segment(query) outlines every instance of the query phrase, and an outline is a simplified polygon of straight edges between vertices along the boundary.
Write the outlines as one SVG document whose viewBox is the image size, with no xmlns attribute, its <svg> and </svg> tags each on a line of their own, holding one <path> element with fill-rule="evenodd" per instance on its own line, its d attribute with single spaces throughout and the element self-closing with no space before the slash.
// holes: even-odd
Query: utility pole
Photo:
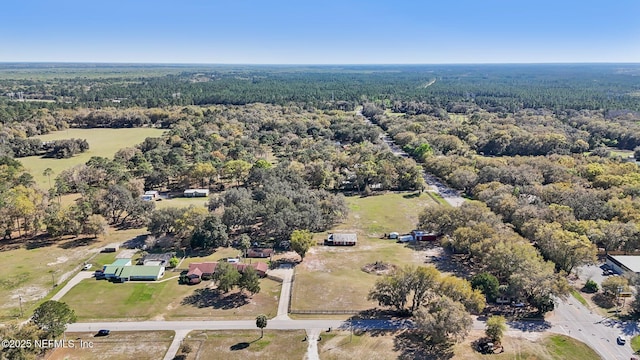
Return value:
<svg viewBox="0 0 640 360">
<path fill-rule="evenodd" d="M 19 295 L 19 299 L 20 313 L 20 317 L 23 317 L 23 312 L 22 301 L 22 297 L 23 296 Z"/>
<path fill-rule="evenodd" d="M 352 342 L 353 334 L 354 331 L 353 326 L 354 326 L 353 323 L 353 319 L 351 319 L 350 322 L 350 331 L 351 329 L 350 338 L 350 343 Z"/>
<path fill-rule="evenodd" d="M 623 288 L 622 286 L 618 286 L 617 288 L 616 299 L 616 315 L 619 315 L 619 309 L 620 311 L 619 305 L 619 301 L 620 293 L 622 292 Z"/>
</svg>

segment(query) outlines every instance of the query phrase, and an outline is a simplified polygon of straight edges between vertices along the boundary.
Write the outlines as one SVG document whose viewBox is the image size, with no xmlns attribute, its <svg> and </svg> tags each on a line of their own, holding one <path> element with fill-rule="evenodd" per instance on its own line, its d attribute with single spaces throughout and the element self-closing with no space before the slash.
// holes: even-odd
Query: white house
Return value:
<svg viewBox="0 0 640 360">
<path fill-rule="evenodd" d="M 207 189 L 188 189 L 184 191 L 184 197 L 208 197 L 209 195 L 209 190 Z"/>
</svg>

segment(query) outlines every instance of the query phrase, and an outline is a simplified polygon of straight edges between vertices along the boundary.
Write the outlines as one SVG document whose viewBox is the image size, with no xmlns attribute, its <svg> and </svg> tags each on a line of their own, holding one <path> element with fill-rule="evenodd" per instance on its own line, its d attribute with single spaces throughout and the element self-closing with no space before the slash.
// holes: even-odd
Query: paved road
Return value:
<svg viewBox="0 0 640 360">
<path fill-rule="evenodd" d="M 633 354 L 629 344 L 623 346 L 617 345 L 615 340 L 618 334 L 623 333 L 629 337 L 640 332 L 636 323 L 620 323 L 609 321 L 592 313 L 573 298 L 564 302 L 560 302 L 552 315 L 545 322 L 509 322 L 508 335 L 536 340 L 545 332 L 552 332 L 566 335 L 579 340 L 589 345 L 604 359 L 630 359 Z M 191 330 L 247 330 L 256 329 L 255 320 L 236 320 L 232 321 L 160 321 L 75 323 L 68 325 L 68 332 L 95 332 L 100 329 L 109 329 L 113 331 L 149 331 L 172 330 L 177 332 L 165 359 L 170 359 L 174 356 L 184 336 Z M 315 359 L 317 352 L 317 337 L 328 328 L 347 330 L 351 329 L 362 330 L 384 330 L 413 327 L 411 320 L 360 320 L 354 321 L 332 320 L 288 320 L 270 319 L 265 329 L 278 330 L 306 330 L 309 340 L 307 359 Z M 476 319 L 473 323 L 473 330 L 485 330 L 485 322 Z"/>
<path fill-rule="evenodd" d="M 439 195 L 448 203 L 452 206 L 457 207 L 463 204 L 465 200 L 460 195 L 458 191 L 450 188 L 444 184 L 434 176 L 425 172 L 422 167 L 422 175 L 426 183 L 430 186 L 431 191 Z M 379 137 L 389 148 L 395 156 L 406 157 L 410 156 L 399 146 L 395 143 L 388 133 L 378 126 L 383 133 Z M 356 112 L 357 115 L 363 117 L 366 123 L 373 126 L 377 126 L 362 114 L 362 107 L 359 107 Z"/>
<path fill-rule="evenodd" d="M 566 335 L 581 341 L 587 344 L 599 354 L 604 359 L 621 359 L 625 360 L 629 359 L 633 356 L 633 352 L 629 344 L 623 345 L 618 345 L 616 339 L 618 335 L 623 334 L 629 339 L 633 336 L 640 333 L 636 322 L 621 322 L 605 318 L 598 314 L 591 311 L 585 307 L 573 297 L 569 297 L 566 301 L 559 301 L 555 310 L 548 318 L 548 324 L 551 325 L 550 331 Z"/>
<path fill-rule="evenodd" d="M 126 322 L 107 322 L 75 323 L 67 325 L 67 331 L 72 332 L 95 332 L 100 329 L 108 329 L 112 331 L 150 331 L 171 330 L 175 331 L 184 330 L 238 330 L 257 329 L 255 320 L 204 321 L 200 320 L 192 321 L 148 321 Z M 407 320 L 359 320 L 351 322 L 342 320 L 284 320 L 272 319 L 268 321 L 266 329 L 279 330 L 327 329 L 330 327 L 337 329 L 349 329 L 352 324 L 355 329 L 365 330 L 384 329 L 393 329 L 411 326 L 411 322 Z"/>
</svg>

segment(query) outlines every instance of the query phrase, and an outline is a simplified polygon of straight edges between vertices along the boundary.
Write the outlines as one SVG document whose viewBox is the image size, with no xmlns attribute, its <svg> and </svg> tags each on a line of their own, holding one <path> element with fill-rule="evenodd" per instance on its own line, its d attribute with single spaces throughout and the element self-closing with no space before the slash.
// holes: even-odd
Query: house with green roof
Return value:
<svg viewBox="0 0 640 360">
<path fill-rule="evenodd" d="M 105 279 L 122 282 L 129 281 L 156 281 L 164 276 L 165 268 L 164 266 L 156 265 L 131 265 L 131 259 L 117 259 L 114 263 L 103 266 L 103 276 Z"/>
<path fill-rule="evenodd" d="M 124 266 L 117 277 L 122 281 L 155 281 L 164 276 L 164 266 L 147 266 L 144 265 L 140 266 Z"/>
</svg>

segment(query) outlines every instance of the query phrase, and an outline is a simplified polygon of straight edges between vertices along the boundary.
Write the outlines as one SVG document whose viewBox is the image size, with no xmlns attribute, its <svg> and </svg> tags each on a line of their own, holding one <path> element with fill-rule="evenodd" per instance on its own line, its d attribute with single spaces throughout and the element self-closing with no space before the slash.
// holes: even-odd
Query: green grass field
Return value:
<svg viewBox="0 0 640 360">
<path fill-rule="evenodd" d="M 634 352 L 635 353 L 636 353 L 640 351 L 640 336 L 635 336 L 631 338 L 630 345 Z"/>
<path fill-rule="evenodd" d="M 43 158 L 39 156 L 33 156 L 18 159 L 30 172 L 34 177 L 36 182 L 42 189 L 49 189 L 49 178 L 43 175 L 45 168 L 50 168 L 54 171 L 51 177 L 51 183 L 61 171 L 86 162 L 93 156 L 98 156 L 110 158 L 120 149 L 126 147 L 131 147 L 140 143 L 147 137 L 160 137 L 164 130 L 149 128 L 133 128 L 131 129 L 70 129 L 39 136 L 35 136 L 43 141 L 75 138 L 80 139 L 86 139 L 90 146 L 88 151 L 67 159 L 59 159 Z"/>
<path fill-rule="evenodd" d="M 409 264 L 418 265 L 424 263 L 424 256 L 406 245 L 397 243 L 392 240 L 380 239 L 384 234 L 393 231 L 406 233 L 415 228 L 419 212 L 426 206 L 433 203 L 429 196 L 412 197 L 410 193 L 390 193 L 382 195 L 363 198 L 350 196 L 347 200 L 351 212 L 345 222 L 333 230 L 345 232 L 349 231 L 358 233 L 358 245 L 351 247 L 337 247 L 315 246 L 297 267 L 292 299 L 292 310 L 360 310 L 375 307 L 376 303 L 365 300 L 366 296 L 378 277 L 360 270 L 364 265 L 380 261 L 402 266 Z M 326 233 L 316 234 L 315 239 L 320 243 L 326 237 Z"/>
<path fill-rule="evenodd" d="M 185 358 L 191 360 L 228 359 L 304 359 L 308 343 L 303 341 L 305 334 L 303 330 L 282 331 L 264 330 L 264 337 L 260 338 L 260 329 L 254 330 L 230 331 L 195 331 L 189 334 L 184 343 L 191 347 L 191 352 Z"/>
<path fill-rule="evenodd" d="M 548 352 L 552 354 L 552 359 L 562 359 L 573 360 L 571 359 L 581 360 L 600 359 L 596 352 L 585 344 L 579 341 L 569 337 L 561 335 L 549 335 L 542 343 L 546 348 Z"/>
</svg>

